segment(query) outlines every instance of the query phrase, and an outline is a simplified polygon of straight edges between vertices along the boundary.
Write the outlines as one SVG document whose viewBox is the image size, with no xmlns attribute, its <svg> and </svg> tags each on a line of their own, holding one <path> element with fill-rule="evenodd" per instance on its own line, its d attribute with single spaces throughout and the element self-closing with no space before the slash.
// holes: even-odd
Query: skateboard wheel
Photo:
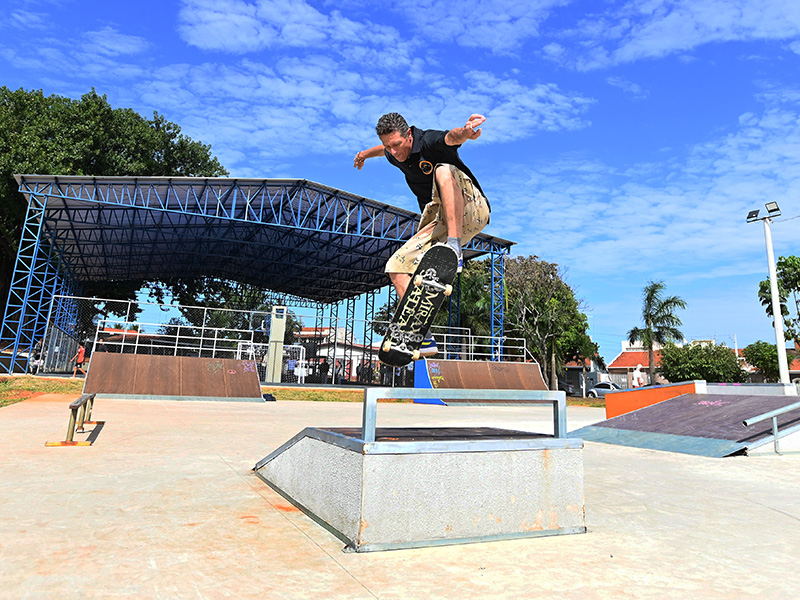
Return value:
<svg viewBox="0 0 800 600">
<path fill-rule="evenodd" d="M 415 349 L 412 355 L 413 360 L 418 360 L 420 357 L 420 351 Z"/>
<path fill-rule="evenodd" d="M 383 344 L 382 349 L 385 352 L 389 352 L 391 349 L 391 341 L 388 341 L 388 340 Z"/>
<path fill-rule="evenodd" d="M 417 286 L 421 286 L 423 281 L 423 279 L 421 275 L 416 275 L 414 278 L 414 285 Z"/>
<path fill-rule="evenodd" d="M 448 283 L 445 287 L 444 291 L 444 295 L 448 297 L 452 294 L 453 288 L 453 286 L 449 284 Z"/>
</svg>

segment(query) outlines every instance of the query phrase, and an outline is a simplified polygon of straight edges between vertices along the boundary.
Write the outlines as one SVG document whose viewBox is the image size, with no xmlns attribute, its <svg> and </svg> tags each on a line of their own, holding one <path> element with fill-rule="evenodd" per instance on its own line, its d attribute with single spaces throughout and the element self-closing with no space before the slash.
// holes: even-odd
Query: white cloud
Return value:
<svg viewBox="0 0 800 600">
<path fill-rule="evenodd" d="M 484 187 L 494 190 L 492 198 L 501 209 L 493 217 L 493 227 L 519 242 L 517 253 L 541 255 L 545 259 L 567 265 L 583 277 L 599 273 L 645 278 L 655 270 L 678 281 L 691 282 L 745 275 L 762 276 L 765 269 L 763 236 L 756 226 L 745 223 L 746 212 L 771 200 L 778 200 L 787 218 L 800 214 L 800 201 L 795 198 L 800 184 L 800 101 L 795 90 L 774 90 L 766 96 L 768 102 L 760 114 L 743 114 L 734 133 L 694 147 L 683 162 L 635 166 L 625 171 L 579 156 L 568 156 L 534 166 L 512 165 L 490 178 L 480 177 Z M 797 253 L 793 225 L 777 222 L 773 228 L 777 254 Z M 535 215 L 535 228 L 518 216 L 522 214 Z"/>
<path fill-rule="evenodd" d="M 12 11 L 9 16 L 11 24 L 16 27 L 27 29 L 32 29 L 41 30 L 48 29 L 49 26 L 46 13 L 34 12 L 20 9 Z"/>
<path fill-rule="evenodd" d="M 328 14 L 321 12 L 304 0 L 259 0 L 252 2 L 241 0 L 184 0 L 179 16 L 179 33 L 188 44 L 206 50 L 216 50 L 235 53 L 249 53 L 272 48 L 306 48 L 350 55 L 351 59 L 367 65 L 385 64 L 387 60 L 384 50 L 391 49 L 391 62 L 397 64 L 408 64 L 410 54 L 408 41 L 403 40 L 396 29 L 367 21 L 356 21 L 345 17 L 336 10 Z"/>
<path fill-rule="evenodd" d="M 256 15 L 256 7 L 240 0 L 190 0 L 185 2 L 179 13 L 179 31 L 182 37 L 187 43 L 201 48 L 235 52 L 243 52 L 255 50 L 267 46 L 275 36 L 275 29 L 262 24 Z"/>
<path fill-rule="evenodd" d="M 206 64 L 162 69 L 155 72 L 156 80 L 140 84 L 133 91 L 141 96 L 138 101 L 156 106 L 195 131 L 200 131 L 199 137 L 221 151 L 231 148 L 257 153 L 264 160 L 277 161 L 310 154 L 330 155 L 353 151 L 375 144 L 374 124 L 380 114 L 395 110 L 405 114 L 411 122 L 430 128 L 449 128 L 462 125 L 471 112 L 483 112 L 488 118 L 482 143 L 493 143 L 529 137 L 544 130 L 575 129 L 586 125 L 582 115 L 592 100 L 566 93 L 551 85 L 526 85 L 512 78 L 477 72 L 440 81 L 434 89 L 419 89 L 394 96 L 379 93 L 372 79 L 344 68 L 331 57 L 313 56 L 304 59 L 286 57 L 269 66 L 250 60 L 233 65 Z M 228 152 L 230 157 L 246 156 Z M 234 170 L 238 165 L 227 163 Z"/>
<path fill-rule="evenodd" d="M 636 100 L 640 100 L 646 98 L 648 95 L 648 91 L 641 87 L 640 85 L 630 81 L 623 77 L 617 76 L 611 76 L 606 79 L 606 82 L 613 87 L 617 87 Z"/>
<path fill-rule="evenodd" d="M 538 37 L 541 25 L 555 8 L 568 4 L 570 0 L 530 0 L 522 2 L 518 0 L 465 0 L 455 3 L 445 0 L 400 0 L 391 4 L 411 21 L 415 31 L 419 32 L 424 39 L 439 42 L 452 42 L 462 46 L 486 49 L 495 52 L 515 51 L 528 39 Z"/>
<path fill-rule="evenodd" d="M 87 32 L 85 36 L 87 40 L 85 47 L 87 51 L 105 56 L 112 57 L 122 55 L 128 55 L 139 54 L 143 52 L 149 47 L 149 43 L 143 38 L 136 36 L 124 34 L 119 32 L 115 29 L 107 26 L 100 30 Z"/>
<path fill-rule="evenodd" d="M 542 56 L 586 70 L 687 52 L 705 44 L 719 42 L 765 40 L 797 41 L 800 36 L 800 4 L 795 0 L 633 0 L 620 5 L 614 5 L 607 12 L 587 16 L 573 29 L 561 32 L 559 36 L 575 41 L 568 54 L 543 52 Z"/>
</svg>

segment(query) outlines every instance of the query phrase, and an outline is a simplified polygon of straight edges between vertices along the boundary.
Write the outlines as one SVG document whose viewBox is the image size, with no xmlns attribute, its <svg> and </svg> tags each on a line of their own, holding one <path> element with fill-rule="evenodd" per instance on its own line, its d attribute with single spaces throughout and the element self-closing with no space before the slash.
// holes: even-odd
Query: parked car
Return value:
<svg viewBox="0 0 800 600">
<path fill-rule="evenodd" d="M 587 391 L 587 397 L 598 398 L 604 398 L 608 391 L 613 391 L 623 389 L 618 384 L 611 382 L 600 382 L 593 387 Z"/>
<path fill-rule="evenodd" d="M 565 392 L 567 396 L 575 396 L 575 386 L 563 380 L 558 380 L 558 390 Z"/>
</svg>

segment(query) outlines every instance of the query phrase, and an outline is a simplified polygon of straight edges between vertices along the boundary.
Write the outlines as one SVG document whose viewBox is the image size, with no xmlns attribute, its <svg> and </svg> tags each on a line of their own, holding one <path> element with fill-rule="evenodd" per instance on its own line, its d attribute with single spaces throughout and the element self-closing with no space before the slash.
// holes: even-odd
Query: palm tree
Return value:
<svg viewBox="0 0 800 600">
<path fill-rule="evenodd" d="M 682 309 L 686 308 L 686 302 L 678 296 L 663 297 L 662 293 L 665 288 L 663 281 L 649 281 L 643 290 L 643 296 L 642 319 L 645 325 L 643 328 L 635 327 L 627 333 L 629 343 L 640 341 L 648 351 L 649 363 L 648 367 L 651 384 L 655 378 L 655 367 L 654 344 L 662 345 L 670 341 L 679 341 L 684 337 L 678 328 L 682 323 L 675 313 L 678 308 Z"/>
</svg>

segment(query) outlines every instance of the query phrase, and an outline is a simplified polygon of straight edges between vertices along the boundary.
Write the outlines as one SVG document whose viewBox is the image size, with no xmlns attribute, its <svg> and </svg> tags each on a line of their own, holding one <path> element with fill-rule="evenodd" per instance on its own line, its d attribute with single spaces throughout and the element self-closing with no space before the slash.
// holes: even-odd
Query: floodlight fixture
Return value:
<svg viewBox="0 0 800 600">
<path fill-rule="evenodd" d="M 780 209 L 777 202 L 769 202 L 765 204 L 767 215 L 759 218 L 759 210 L 751 210 L 747 216 L 747 222 L 762 221 L 764 229 L 767 254 L 771 299 L 780 378 L 780 382 L 784 384 L 790 384 L 783 320 L 781 309 L 771 231 L 772 218 L 780 215 Z"/>
</svg>

